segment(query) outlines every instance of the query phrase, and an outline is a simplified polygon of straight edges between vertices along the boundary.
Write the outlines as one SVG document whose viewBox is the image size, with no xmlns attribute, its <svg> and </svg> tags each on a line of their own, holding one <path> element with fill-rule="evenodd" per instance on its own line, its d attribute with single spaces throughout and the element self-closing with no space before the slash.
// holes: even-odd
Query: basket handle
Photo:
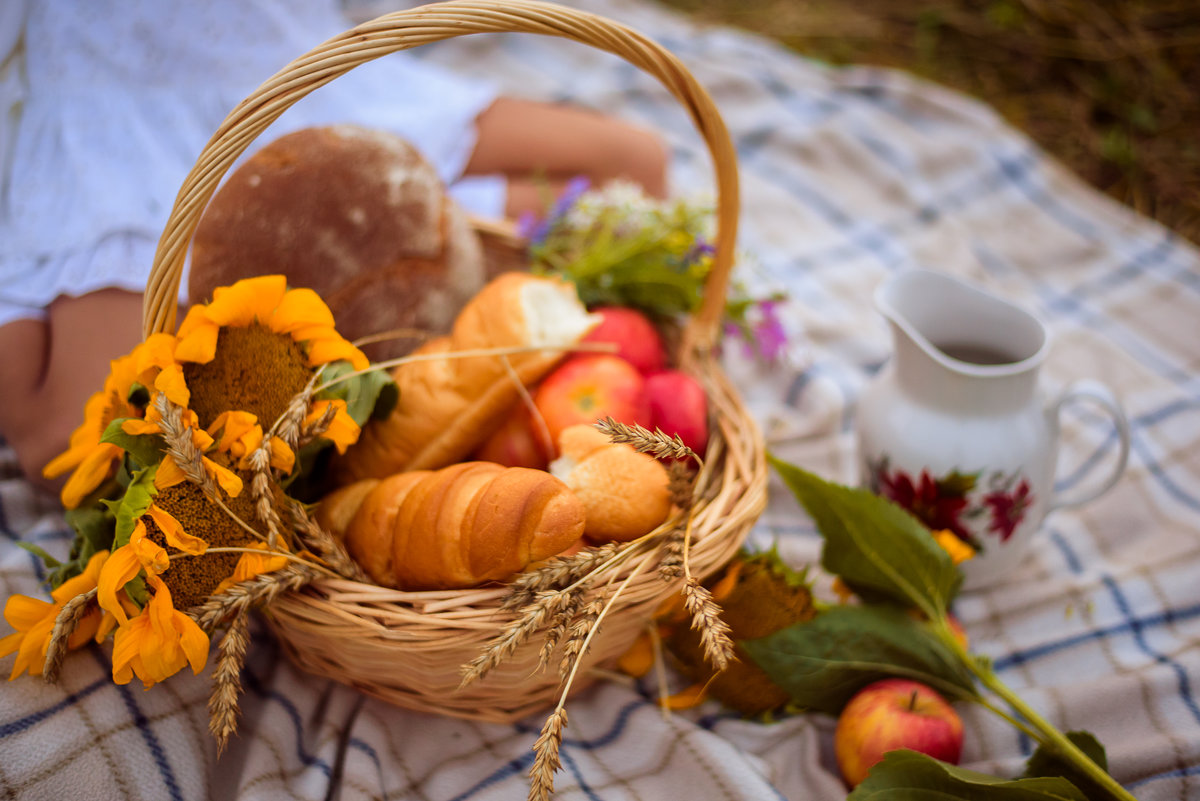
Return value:
<svg viewBox="0 0 1200 801">
<path fill-rule="evenodd" d="M 687 323 L 684 345 L 686 357 L 712 348 L 719 332 L 733 259 L 739 206 L 736 154 L 724 123 L 712 99 L 677 57 L 640 33 L 606 18 L 539 0 L 452 0 L 387 14 L 342 33 L 288 64 L 235 107 L 208 141 L 182 185 L 157 247 L 143 304 L 143 335 L 175 329 L 178 293 L 188 246 L 203 212 L 226 172 L 262 131 L 304 96 L 357 66 L 390 53 L 466 34 L 488 32 L 529 32 L 571 39 L 622 57 L 659 80 L 687 110 L 709 149 L 714 165 L 717 195 L 717 232 L 713 262 L 699 310 Z"/>
</svg>

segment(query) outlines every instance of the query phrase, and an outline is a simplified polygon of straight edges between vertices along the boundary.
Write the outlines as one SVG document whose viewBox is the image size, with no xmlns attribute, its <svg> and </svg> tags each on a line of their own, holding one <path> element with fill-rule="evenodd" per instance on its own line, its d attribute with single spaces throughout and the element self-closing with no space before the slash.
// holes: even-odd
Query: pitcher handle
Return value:
<svg viewBox="0 0 1200 801">
<path fill-rule="evenodd" d="M 1130 448 L 1130 434 L 1128 422 L 1122 406 L 1109 388 L 1100 382 L 1090 379 L 1082 379 L 1072 384 L 1051 404 L 1050 411 L 1057 421 L 1061 416 L 1063 408 L 1069 403 L 1078 400 L 1094 403 L 1109 414 L 1117 431 L 1119 442 L 1119 452 L 1114 468 L 1106 480 L 1096 486 L 1079 491 L 1074 494 L 1063 497 L 1058 493 L 1052 498 L 1047 511 L 1076 506 L 1094 499 L 1106 492 L 1118 481 L 1127 464 Z"/>
</svg>

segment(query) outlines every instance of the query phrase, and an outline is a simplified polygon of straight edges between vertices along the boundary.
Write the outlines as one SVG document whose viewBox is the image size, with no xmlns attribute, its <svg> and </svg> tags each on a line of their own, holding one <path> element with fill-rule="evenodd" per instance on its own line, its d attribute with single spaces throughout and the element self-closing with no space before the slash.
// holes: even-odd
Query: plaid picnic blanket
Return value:
<svg viewBox="0 0 1200 801">
<path fill-rule="evenodd" d="M 1056 512 L 1045 521 L 1035 550 L 1002 586 L 961 596 L 954 607 L 978 651 L 991 657 L 1001 678 L 1061 729 L 1090 729 L 1106 744 L 1112 774 L 1142 800 L 1200 797 L 1200 337 L 1200 256 L 1194 247 L 1085 187 L 979 103 L 895 72 L 863 68 L 838 69 L 806 61 L 766 41 L 726 29 L 702 28 L 640 0 L 583 0 L 575 5 L 621 20 L 673 49 L 714 94 L 739 149 L 743 182 L 740 279 L 755 289 L 783 289 L 792 341 L 785 366 L 767 368 L 734 355 L 728 364 L 777 455 L 837 481 L 855 482 L 854 398 L 888 354 L 892 342 L 869 297 L 885 276 L 917 265 L 967 277 L 1041 315 L 1056 342 L 1043 376 L 1051 388 L 1085 376 L 1104 381 L 1121 395 L 1133 427 L 1129 470 L 1112 491 L 1082 509 Z M 93 646 L 70 656 L 56 687 L 27 677 L 0 688 L 0 794 L 7 798 L 154 799 L 509 799 L 523 797 L 540 717 L 509 726 L 462 722 L 400 710 L 299 671 L 260 625 L 246 666 L 241 733 L 218 761 L 206 729 L 209 676 L 182 673 L 150 692 L 110 683 L 110 650 Z M 656 708 L 654 683 L 601 683 L 570 702 L 558 799 L 836 799 L 845 796 L 831 756 L 832 719 L 809 714 L 766 723 L 739 719 L 713 705 L 666 717 Z M 710 191 L 707 156 L 684 114 L 661 87 L 622 61 L 571 43 L 525 35 L 465 38 L 416 51 L 424 58 L 488 77 L 513 94 L 575 100 L 654 126 L 669 139 L 677 194 Z M 70 540 L 55 499 L 35 492 L 20 478 L 10 453 L 0 449 L 0 592 L 40 593 L 38 563 L 18 541 L 64 553 Z M 1058 485 L 1084 485 L 1104 474 L 1117 442 L 1104 419 L 1081 412 L 1065 425 Z M 982 710 L 966 708 L 964 766 L 1012 775 L 1032 749 L 1028 739 Z M 774 478 L 769 508 L 752 536 L 798 565 L 816 562 L 821 543 L 797 504 Z"/>
</svg>

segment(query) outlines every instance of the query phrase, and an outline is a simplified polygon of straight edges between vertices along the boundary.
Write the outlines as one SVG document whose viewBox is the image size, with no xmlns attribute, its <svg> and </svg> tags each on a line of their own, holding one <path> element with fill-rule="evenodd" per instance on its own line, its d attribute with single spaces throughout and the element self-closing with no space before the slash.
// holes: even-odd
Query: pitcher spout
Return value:
<svg viewBox="0 0 1200 801">
<path fill-rule="evenodd" d="M 894 361 L 892 368 L 903 391 L 929 404 L 981 413 L 996 411 L 1027 400 L 1033 391 L 1038 370 L 1050 345 L 1046 327 L 1031 313 L 960 279 L 930 270 L 911 270 L 896 275 L 880 286 L 875 295 L 875 306 L 889 323 L 894 337 Z"/>
</svg>

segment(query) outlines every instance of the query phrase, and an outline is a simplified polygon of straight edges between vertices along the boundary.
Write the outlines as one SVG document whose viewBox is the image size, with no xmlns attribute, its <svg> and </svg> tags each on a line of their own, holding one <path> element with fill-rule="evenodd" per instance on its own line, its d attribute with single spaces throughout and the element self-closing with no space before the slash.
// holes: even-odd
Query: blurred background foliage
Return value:
<svg viewBox="0 0 1200 801">
<path fill-rule="evenodd" d="M 797 0 L 661 0 L 664 4 L 690 13 L 700 22 L 729 25 L 769 36 L 808 57 L 836 64 L 870 64 L 903 69 L 982 99 L 1090 184 L 1195 242 L 1200 243 L 1200 30 L 1200 0 Z"/>
</svg>

